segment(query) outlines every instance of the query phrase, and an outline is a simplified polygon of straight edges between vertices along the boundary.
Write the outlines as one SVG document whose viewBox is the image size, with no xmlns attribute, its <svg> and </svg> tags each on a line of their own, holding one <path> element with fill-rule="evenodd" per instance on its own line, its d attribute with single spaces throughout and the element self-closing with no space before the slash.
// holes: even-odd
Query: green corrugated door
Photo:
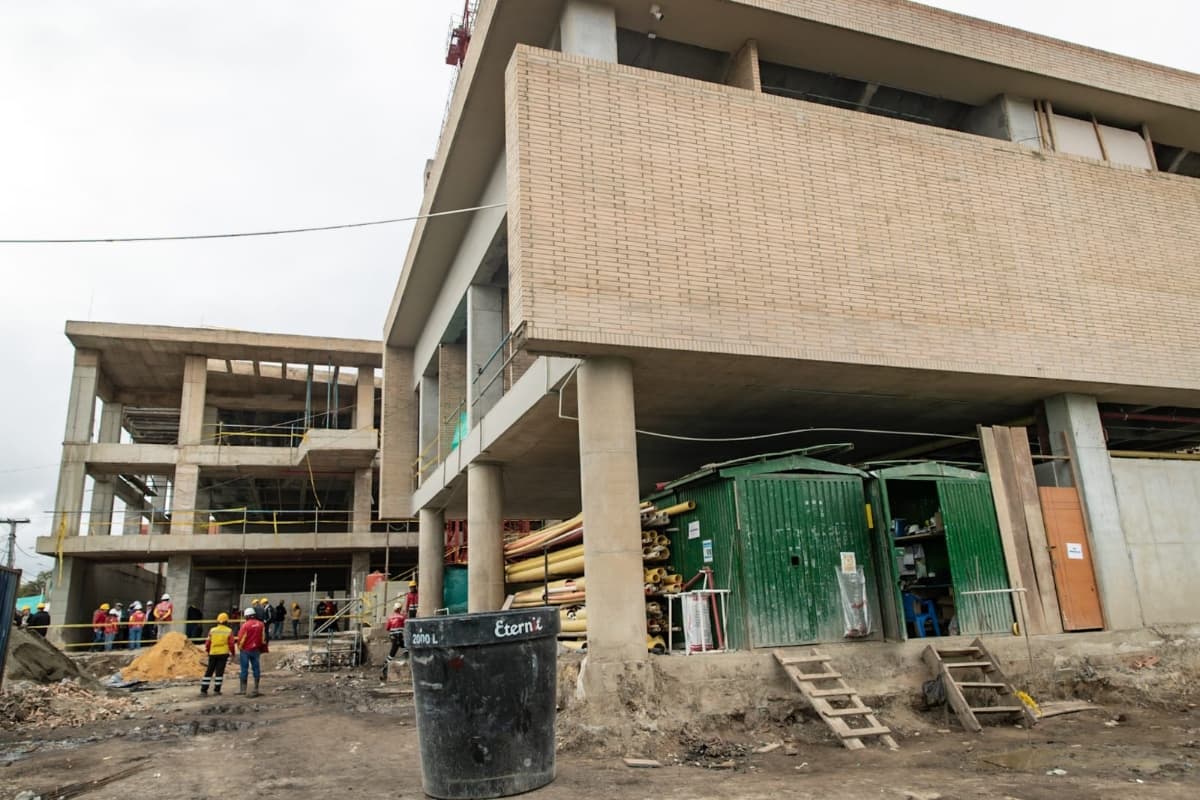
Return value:
<svg viewBox="0 0 1200 800">
<path fill-rule="evenodd" d="M 865 568 L 868 587 L 874 587 L 861 479 L 847 476 L 761 475 L 739 481 L 743 526 L 747 606 L 751 647 L 765 647 L 841 640 L 845 633 L 837 574 L 843 552 L 855 552 L 857 563 Z M 876 597 L 868 588 L 868 600 L 873 628 L 878 629 Z"/>
<path fill-rule="evenodd" d="M 1009 594 L 964 595 L 962 592 L 1010 588 L 990 487 L 989 480 L 944 480 L 937 480 L 938 490 L 955 593 L 955 605 L 960 634 L 1009 632 L 1013 622 L 1012 603 Z"/>
<path fill-rule="evenodd" d="M 730 648 L 743 649 L 747 646 L 745 602 L 742 592 L 741 571 L 741 554 L 737 547 L 737 515 L 733 496 L 734 482 L 714 476 L 711 480 L 688 485 L 677 490 L 676 497 L 679 502 L 694 501 L 697 508 L 674 517 L 673 526 L 678 529 L 672 533 L 672 563 L 685 580 L 691 580 L 703 566 L 712 566 L 715 588 L 731 590 L 727 602 L 727 629 Z M 712 562 L 705 562 L 703 544 L 712 541 Z M 679 614 L 680 608 L 676 603 L 675 612 Z M 689 538 L 693 532 L 696 538 Z"/>
</svg>

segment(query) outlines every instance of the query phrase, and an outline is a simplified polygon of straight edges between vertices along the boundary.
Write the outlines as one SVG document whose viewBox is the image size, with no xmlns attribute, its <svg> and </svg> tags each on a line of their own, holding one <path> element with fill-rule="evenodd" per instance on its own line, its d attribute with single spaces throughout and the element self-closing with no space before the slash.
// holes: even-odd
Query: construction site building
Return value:
<svg viewBox="0 0 1200 800">
<path fill-rule="evenodd" d="M 68 321 L 65 334 L 75 348 L 61 467 L 50 535 L 37 539 L 37 552 L 57 559 L 51 603 L 57 622 L 86 624 L 98 603 L 172 596 L 179 620 L 190 605 L 209 617 L 238 608 L 247 594 L 301 603 L 307 619 L 310 589 L 344 598 L 354 589 L 361 592 L 368 574 L 386 565 L 395 573 L 415 556 L 415 536 L 406 522 L 380 522 L 376 499 L 380 344 L 372 341 L 187 328 Z M 91 638 L 87 627 L 53 632 L 68 642 Z"/>
<path fill-rule="evenodd" d="M 439 596 L 444 517 L 467 517 L 470 608 L 496 610 L 504 600 L 501 526 L 503 518 L 563 519 L 584 511 L 589 664 L 630 664 L 647 659 L 638 500 L 706 464 L 766 451 L 837 442 L 854 446 L 841 460 L 865 464 L 931 457 L 981 463 L 976 425 L 1013 425 L 1031 430 L 1039 478 L 1079 490 L 1107 629 L 1200 620 L 1183 590 L 1200 570 L 1200 465 L 1187 453 L 1200 439 L 1200 77 L 907 2 L 796 0 L 483 0 L 455 88 L 420 210 L 429 217 L 417 222 L 384 328 L 380 504 L 384 517 L 419 516 L 422 613 Z"/>
</svg>

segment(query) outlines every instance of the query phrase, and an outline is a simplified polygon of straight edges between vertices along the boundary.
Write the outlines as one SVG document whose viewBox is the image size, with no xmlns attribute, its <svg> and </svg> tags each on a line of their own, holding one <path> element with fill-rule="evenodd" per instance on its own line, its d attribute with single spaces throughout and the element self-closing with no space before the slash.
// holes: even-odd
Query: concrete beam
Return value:
<svg viewBox="0 0 1200 800">
<path fill-rule="evenodd" d="M 588 0 L 566 0 L 559 26 L 559 38 L 562 52 L 610 62 L 617 63 L 616 11 L 605 3 Z"/>
<path fill-rule="evenodd" d="M 505 357 L 501 347 L 505 335 L 503 301 L 503 288 L 476 284 L 469 287 L 467 293 L 467 395 L 469 399 L 467 410 L 469 427 L 473 428 L 478 422 L 495 404 L 503 394 L 503 385 L 500 370 Z"/>
<path fill-rule="evenodd" d="M 383 416 L 381 433 L 379 514 L 381 519 L 405 519 L 412 517 L 413 465 L 417 455 L 417 418 L 413 388 L 413 350 L 386 347 L 384 358 Z"/>
<path fill-rule="evenodd" d="M 222 533 L 211 535 L 204 533 L 177 535 L 122 536 L 110 537 L 73 537 L 63 542 L 63 556 L 82 558 L 91 561 L 113 561 L 136 562 L 162 560 L 173 554 L 179 553 L 210 557 L 276 556 L 291 557 L 305 553 L 331 557 L 360 550 L 384 550 L 383 536 L 377 534 L 289 532 L 243 534 L 223 527 Z M 416 555 L 418 544 L 418 533 L 392 532 L 389 539 L 393 550 L 407 550 Z M 47 536 L 36 539 L 37 553 L 53 557 L 57 550 L 57 537 Z"/>
<path fill-rule="evenodd" d="M 582 509 L 585 523 L 584 554 L 588 596 L 588 661 L 630 662 L 641 661 L 647 657 L 633 383 L 631 361 L 614 357 L 585 358 L 578 370 L 579 426 Z"/>
<path fill-rule="evenodd" d="M 1046 400 L 1045 409 L 1053 454 L 1062 456 L 1073 455 L 1076 469 L 1059 470 L 1061 485 L 1074 485 L 1073 472 L 1079 475 L 1079 492 L 1091 539 L 1091 553 L 1106 623 L 1110 630 L 1125 630 L 1143 627 L 1143 619 L 1136 577 L 1121 520 L 1112 470 L 1097 402 L 1094 397 L 1067 393 Z"/>
<path fill-rule="evenodd" d="M 445 549 L 445 517 L 441 510 L 422 508 L 419 512 L 418 587 L 418 616 L 423 617 L 433 616 L 439 608 L 443 608 L 443 588 Z"/>
<path fill-rule="evenodd" d="M 494 464 L 472 464 L 467 471 L 468 506 L 467 511 L 468 556 L 468 613 L 499 610 L 504 600 L 504 567 L 502 533 L 503 522 L 501 468 Z"/>
<path fill-rule="evenodd" d="M 91 566 L 79 559 L 64 556 L 55 577 L 50 596 L 50 607 L 53 613 L 52 620 L 57 623 L 65 622 L 69 623 L 90 621 L 92 609 L 85 608 L 84 590 L 86 574 Z M 60 647 L 69 642 L 87 641 L 91 634 L 90 628 L 51 628 L 47 634 L 50 642 Z M 52 541 L 55 537 L 42 537 Z"/>
<path fill-rule="evenodd" d="M 164 593 L 169 594 L 174 607 L 174 621 L 169 629 L 182 632 L 187 609 L 190 604 L 202 608 L 205 585 L 205 573 L 194 568 L 194 559 L 191 555 L 177 554 L 168 557 Z M 160 626 L 160 637 L 163 632 Z"/>
<path fill-rule="evenodd" d="M 207 357 L 202 355 L 186 355 L 185 359 L 181 401 L 180 406 L 180 418 L 178 444 L 183 445 L 196 445 L 203 443 L 204 433 L 203 429 L 207 383 Z"/>
</svg>

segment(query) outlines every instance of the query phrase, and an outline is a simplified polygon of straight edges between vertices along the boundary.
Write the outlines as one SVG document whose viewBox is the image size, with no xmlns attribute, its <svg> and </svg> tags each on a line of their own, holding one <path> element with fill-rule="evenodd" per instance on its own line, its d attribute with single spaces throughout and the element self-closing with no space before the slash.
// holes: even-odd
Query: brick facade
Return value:
<svg viewBox="0 0 1200 800">
<path fill-rule="evenodd" d="M 510 312 L 513 326 L 524 324 L 530 349 L 590 342 L 618 349 L 651 347 L 1200 390 L 1200 323 L 1200 180 L 1120 167 L 1066 155 L 1031 151 L 1006 142 L 523 47 L 517 49 L 507 74 Z"/>
</svg>

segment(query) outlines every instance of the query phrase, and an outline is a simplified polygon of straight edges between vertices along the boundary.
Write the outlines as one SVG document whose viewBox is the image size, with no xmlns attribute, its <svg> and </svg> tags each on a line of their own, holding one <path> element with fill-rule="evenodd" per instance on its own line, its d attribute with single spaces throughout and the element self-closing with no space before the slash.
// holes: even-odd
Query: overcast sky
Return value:
<svg viewBox="0 0 1200 800">
<path fill-rule="evenodd" d="M 408 215 L 419 210 L 424 162 L 434 151 L 452 71 L 444 63 L 445 33 L 462 0 L 203 0 L 0 0 L 0 238 L 163 235 L 313 226 Z M 20 528 L 17 566 L 44 570 L 51 562 L 31 557 L 34 537 L 49 531 L 71 365 L 71 348 L 62 334 L 65 319 L 223 327 L 378 339 L 412 227 L 406 224 L 286 237 L 169 243 L 0 246 L 3 306 L 0 327 L 0 518 L 29 516 L 34 523 Z M 1200 73 L 1200 49 L 1194 45 L 1200 6 L 1186 0 L 939 0 L 932 5 Z"/>
</svg>

